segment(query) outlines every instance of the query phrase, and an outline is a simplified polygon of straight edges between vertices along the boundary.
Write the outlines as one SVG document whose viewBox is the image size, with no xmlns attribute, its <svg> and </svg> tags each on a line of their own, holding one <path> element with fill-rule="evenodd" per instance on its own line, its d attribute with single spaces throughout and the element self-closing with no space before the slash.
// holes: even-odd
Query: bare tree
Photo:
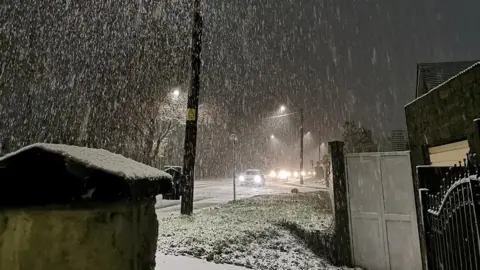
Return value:
<svg viewBox="0 0 480 270">
<path fill-rule="evenodd" d="M 165 153 L 167 143 L 179 140 L 171 140 L 172 136 L 183 136 L 182 129 L 185 124 L 185 116 L 187 104 L 187 92 L 179 90 L 178 95 L 174 95 L 173 91 L 169 91 L 165 94 L 150 101 L 137 108 L 138 113 L 129 120 L 132 125 L 130 136 L 130 143 L 127 155 L 146 164 L 155 165 L 158 161 Z M 212 103 L 203 103 L 199 105 L 198 122 L 201 128 L 206 129 L 226 123 L 223 119 L 225 115 L 221 111 L 220 107 Z M 178 150 L 182 147 L 178 144 L 175 148 Z"/>
<path fill-rule="evenodd" d="M 372 137 L 371 131 L 364 128 L 359 125 L 354 121 L 345 121 L 343 128 L 343 139 L 345 143 L 345 150 L 347 153 L 370 152 L 377 151 L 377 147 Z"/>
</svg>

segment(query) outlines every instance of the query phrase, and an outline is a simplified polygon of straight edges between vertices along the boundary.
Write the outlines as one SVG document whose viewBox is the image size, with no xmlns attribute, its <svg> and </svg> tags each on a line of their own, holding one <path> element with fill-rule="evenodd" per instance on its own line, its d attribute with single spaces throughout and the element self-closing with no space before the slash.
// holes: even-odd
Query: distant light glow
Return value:
<svg viewBox="0 0 480 270">
<path fill-rule="evenodd" d="M 276 138 L 275 137 L 273 134 L 269 137 L 272 139 Z"/>
<path fill-rule="evenodd" d="M 288 177 L 288 172 L 285 170 L 281 170 L 279 173 L 279 178 L 282 179 L 287 179 Z"/>
<path fill-rule="evenodd" d="M 282 105 L 280 108 L 280 111 L 283 112 L 286 110 L 286 107 Z"/>
<path fill-rule="evenodd" d="M 176 87 L 173 91 L 173 95 L 174 97 L 178 97 L 180 94 L 180 90 L 177 88 Z"/>
</svg>

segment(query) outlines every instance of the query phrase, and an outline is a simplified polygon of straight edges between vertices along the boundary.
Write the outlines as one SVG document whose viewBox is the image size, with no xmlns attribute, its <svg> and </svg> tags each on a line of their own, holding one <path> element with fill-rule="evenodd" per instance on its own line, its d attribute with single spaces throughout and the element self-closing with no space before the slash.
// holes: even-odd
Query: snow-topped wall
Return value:
<svg viewBox="0 0 480 270">
<path fill-rule="evenodd" d="M 171 187 L 171 176 L 156 169 L 101 149 L 93 149 L 67 145 L 45 144 L 35 144 L 19 150 L 0 159 L 0 245 L 0 269 L 35 270 L 79 269 L 100 270 L 154 269 L 158 227 L 154 206 L 156 195 L 168 192 Z"/>
</svg>

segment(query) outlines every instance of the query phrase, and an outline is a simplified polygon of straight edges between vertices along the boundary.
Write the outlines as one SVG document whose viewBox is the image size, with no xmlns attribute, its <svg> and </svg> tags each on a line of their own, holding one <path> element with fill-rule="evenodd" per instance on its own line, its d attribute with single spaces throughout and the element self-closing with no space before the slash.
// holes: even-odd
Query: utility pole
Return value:
<svg viewBox="0 0 480 270">
<path fill-rule="evenodd" d="M 235 134 L 231 134 L 230 137 L 231 142 L 232 140 L 233 146 L 233 166 L 234 170 L 233 171 L 233 201 L 236 201 L 236 164 L 236 145 L 237 137 Z"/>
<path fill-rule="evenodd" d="M 302 184 L 304 183 L 303 178 L 303 159 L 304 153 L 303 155 L 304 149 L 304 111 L 302 107 L 300 110 L 300 184 Z"/>
<path fill-rule="evenodd" d="M 185 142 L 184 145 L 184 180 L 185 185 L 181 200 L 181 214 L 187 215 L 191 215 L 193 211 L 194 178 L 196 147 L 197 126 L 198 114 L 198 108 L 200 87 L 201 53 L 201 43 L 203 23 L 202 21 L 200 0 L 193 0 L 193 20 L 191 58 L 191 70 L 190 87 L 188 95 L 188 100 L 186 116 Z"/>
</svg>

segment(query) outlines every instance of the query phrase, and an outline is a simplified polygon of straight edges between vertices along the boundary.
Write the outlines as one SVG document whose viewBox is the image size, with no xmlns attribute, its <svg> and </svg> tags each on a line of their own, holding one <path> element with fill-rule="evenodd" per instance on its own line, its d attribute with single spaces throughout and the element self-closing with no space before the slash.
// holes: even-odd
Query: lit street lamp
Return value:
<svg viewBox="0 0 480 270">
<path fill-rule="evenodd" d="M 174 98 L 175 98 L 179 97 L 180 93 L 180 90 L 177 88 L 175 88 L 172 93 Z"/>
<path fill-rule="evenodd" d="M 275 137 L 273 134 L 269 137 L 272 139 L 276 138 Z"/>
<path fill-rule="evenodd" d="M 269 117 L 266 119 L 270 119 L 277 118 L 287 116 L 295 114 L 300 114 L 300 172 L 304 171 L 303 170 L 303 159 L 304 153 L 303 155 L 304 149 L 304 111 L 302 107 L 299 112 L 293 112 L 285 114 Z M 282 105 L 280 108 L 280 111 L 283 112 L 286 110 L 286 107 Z M 304 175 L 300 174 L 300 184 L 303 184 L 303 176 Z M 271 136 L 272 140 L 274 137 L 272 134 Z"/>
</svg>

